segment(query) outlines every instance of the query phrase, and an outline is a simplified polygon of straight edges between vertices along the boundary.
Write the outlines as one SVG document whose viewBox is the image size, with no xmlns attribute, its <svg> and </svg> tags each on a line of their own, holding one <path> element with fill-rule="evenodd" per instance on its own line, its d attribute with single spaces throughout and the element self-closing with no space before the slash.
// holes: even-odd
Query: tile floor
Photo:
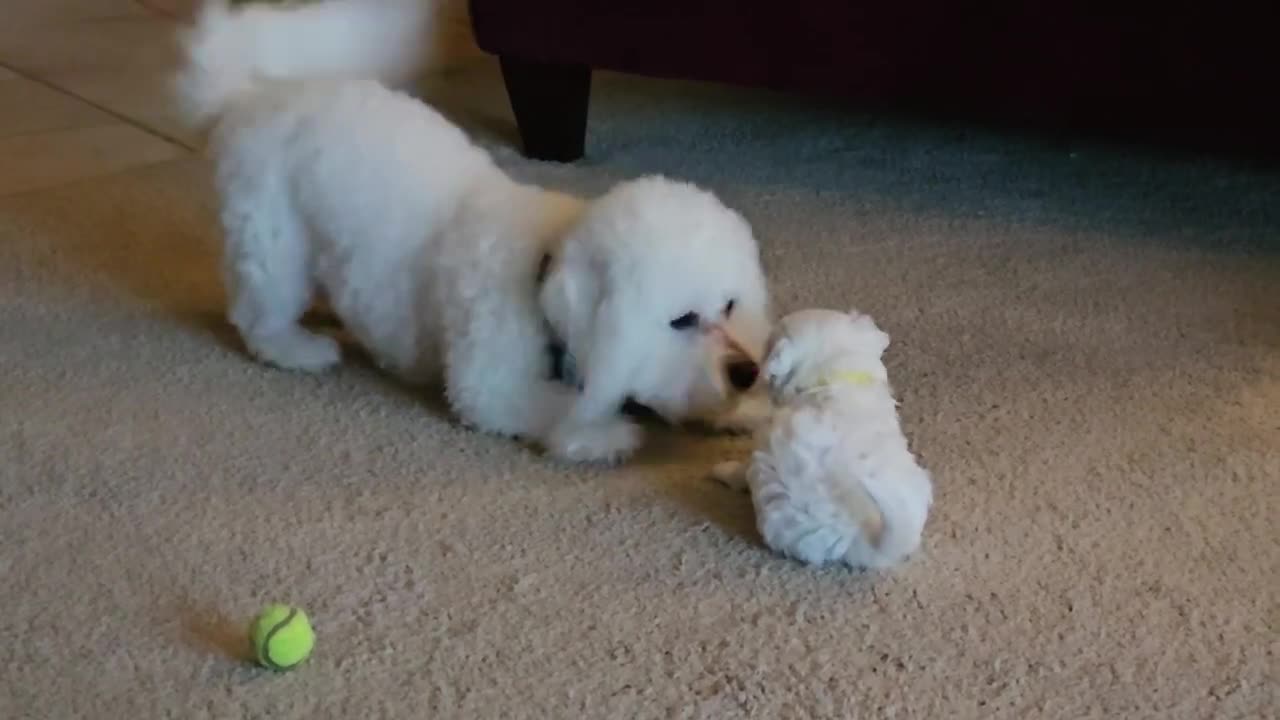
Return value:
<svg viewBox="0 0 1280 720">
<path fill-rule="evenodd" d="M 12 0 L 6 3 L 5 23 L 0 28 L 0 196 L 45 189 L 178 158 L 191 152 L 192 143 L 185 140 L 167 107 L 163 89 L 164 78 L 173 66 L 172 22 L 131 0 Z"/>
<path fill-rule="evenodd" d="M 177 121 L 166 96 L 166 83 L 177 57 L 174 39 L 175 23 L 188 15 L 197 0 L 6 0 L 0 31 L 0 196 L 36 191 L 188 156 L 198 148 L 197 138 Z M 466 32 L 465 3 L 446 2 L 442 52 L 455 59 L 475 56 Z"/>
</svg>

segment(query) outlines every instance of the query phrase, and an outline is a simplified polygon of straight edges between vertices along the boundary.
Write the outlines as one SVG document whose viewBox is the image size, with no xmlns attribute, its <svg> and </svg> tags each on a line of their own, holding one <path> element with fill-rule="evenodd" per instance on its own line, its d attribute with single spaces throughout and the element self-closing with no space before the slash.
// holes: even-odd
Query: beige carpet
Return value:
<svg viewBox="0 0 1280 720">
<path fill-rule="evenodd" d="M 705 468 L 743 443 L 662 433 L 639 461 L 614 471 L 560 467 L 519 446 L 458 428 L 434 400 L 406 393 L 358 362 L 323 378 L 287 374 L 250 363 L 222 322 L 213 210 L 203 163 L 179 147 L 147 158 L 153 164 L 0 197 L 0 718 L 1258 718 L 1276 715 L 1280 610 L 1280 176 L 1222 162 L 906 125 L 753 93 L 603 76 L 593 105 L 591 159 L 571 168 L 529 164 L 512 151 L 510 118 L 491 64 L 434 82 L 433 98 L 495 147 L 502 163 L 521 176 L 592 193 L 617 178 L 658 170 L 707 184 L 745 212 L 758 229 L 780 308 L 854 304 L 873 313 L 894 336 L 890 362 L 909 434 L 939 484 L 923 553 L 900 571 L 879 578 L 805 569 L 769 554 L 755 538 L 748 501 L 703 481 Z M 244 663 L 244 628 L 253 611 L 269 600 L 293 601 L 312 611 L 320 642 L 306 669 L 279 676 Z"/>
</svg>

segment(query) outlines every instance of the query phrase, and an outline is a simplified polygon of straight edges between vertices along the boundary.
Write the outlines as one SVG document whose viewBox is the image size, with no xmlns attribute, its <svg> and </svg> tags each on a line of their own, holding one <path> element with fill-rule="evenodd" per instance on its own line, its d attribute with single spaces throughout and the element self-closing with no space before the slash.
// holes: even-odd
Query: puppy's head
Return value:
<svg viewBox="0 0 1280 720">
<path fill-rule="evenodd" d="M 707 191 L 658 176 L 621 183 L 592 203 L 565 237 L 539 295 L 543 310 L 576 359 L 584 381 L 584 393 L 602 405 L 631 398 L 672 422 L 715 415 L 755 385 L 768 329 L 768 296 L 755 239 L 747 222 Z"/>
<path fill-rule="evenodd" d="M 775 402 L 785 403 L 804 391 L 817 385 L 846 378 L 857 382 L 863 380 L 887 380 L 887 374 L 882 357 L 890 342 L 889 335 L 879 329 L 871 317 L 854 310 L 848 313 L 822 309 L 810 309 L 792 313 L 783 318 L 768 340 L 763 373 Z"/>
</svg>

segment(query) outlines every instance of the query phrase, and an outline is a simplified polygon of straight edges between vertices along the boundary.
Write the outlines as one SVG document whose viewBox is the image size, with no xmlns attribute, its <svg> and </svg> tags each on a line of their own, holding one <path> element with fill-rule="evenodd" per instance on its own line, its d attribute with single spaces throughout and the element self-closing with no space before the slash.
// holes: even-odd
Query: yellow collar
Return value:
<svg viewBox="0 0 1280 720">
<path fill-rule="evenodd" d="M 824 376 L 819 382 L 819 386 L 848 385 L 859 387 L 866 387 L 875 383 L 876 379 L 874 375 L 867 371 L 861 371 L 848 370 L 834 372 Z"/>
</svg>

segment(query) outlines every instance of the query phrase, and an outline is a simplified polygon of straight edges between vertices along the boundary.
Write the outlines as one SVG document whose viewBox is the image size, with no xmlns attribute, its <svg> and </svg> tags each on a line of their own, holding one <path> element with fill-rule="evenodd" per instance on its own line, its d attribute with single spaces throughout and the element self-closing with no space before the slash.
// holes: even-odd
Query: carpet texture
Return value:
<svg viewBox="0 0 1280 720">
<path fill-rule="evenodd" d="M 551 167 L 520 159 L 496 69 L 487 62 L 426 82 L 424 92 L 486 143 L 516 176 L 590 194 L 621 178 L 657 171 L 707 184 L 754 222 L 780 308 L 857 305 L 893 334 L 888 360 L 908 434 L 938 486 L 922 553 L 898 571 L 879 576 L 804 569 L 761 548 L 748 501 L 703 479 L 709 464 L 746 449 L 741 440 L 658 432 L 638 460 L 617 470 L 560 466 L 517 444 L 461 429 L 434 398 L 406 392 L 357 360 L 318 378 L 271 370 L 248 360 L 222 319 L 214 208 L 204 161 L 193 155 L 104 178 L 0 199 L 0 718 L 1258 718 L 1276 715 L 1280 612 L 1280 176 L 1218 160 L 906 124 L 759 93 L 602 75 L 596 84 L 588 161 Z M 280 676 L 246 664 L 245 627 L 257 608 L 277 599 L 306 607 L 319 636 L 306 668 Z"/>
</svg>

